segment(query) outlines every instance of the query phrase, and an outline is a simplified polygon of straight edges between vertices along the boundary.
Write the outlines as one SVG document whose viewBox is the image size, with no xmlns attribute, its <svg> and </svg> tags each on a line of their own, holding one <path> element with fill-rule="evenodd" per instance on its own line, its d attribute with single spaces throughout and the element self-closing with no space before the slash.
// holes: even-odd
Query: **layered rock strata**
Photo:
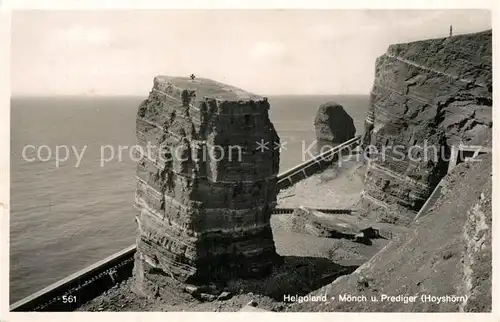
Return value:
<svg viewBox="0 0 500 322">
<path fill-rule="evenodd" d="M 314 124 L 318 145 L 317 143 L 318 152 L 321 153 L 324 146 L 324 149 L 333 147 L 353 138 L 355 136 L 356 130 L 353 119 L 344 109 L 340 104 L 333 102 L 327 102 L 319 106 L 315 119 Z"/>
<path fill-rule="evenodd" d="M 266 99 L 233 87 L 209 80 L 158 76 L 147 99 L 140 104 L 137 117 L 137 136 L 142 150 L 150 152 L 142 155 L 137 166 L 136 206 L 139 210 L 138 221 L 137 253 L 134 271 L 138 288 L 147 293 L 156 292 L 163 278 L 170 278 L 185 283 L 216 282 L 233 277 L 259 276 L 267 273 L 277 258 L 269 219 L 276 202 L 276 178 L 279 168 L 279 150 L 273 149 L 274 142 L 279 143 L 279 138 L 268 116 L 270 105 Z M 256 142 L 268 142 L 266 149 L 257 149 Z"/>
<path fill-rule="evenodd" d="M 363 139 L 363 145 L 370 155 L 370 161 L 367 169 L 363 197 L 363 204 L 385 211 L 396 210 L 400 213 L 407 213 L 407 217 L 391 218 L 392 221 L 406 221 L 418 211 L 439 181 L 446 173 L 451 152 L 458 144 L 473 145 L 491 145 L 492 132 L 492 31 L 484 31 L 479 33 L 393 45 L 389 47 L 386 53 L 377 59 L 374 84 L 371 92 L 370 105 L 365 125 L 367 131 Z"/>
</svg>

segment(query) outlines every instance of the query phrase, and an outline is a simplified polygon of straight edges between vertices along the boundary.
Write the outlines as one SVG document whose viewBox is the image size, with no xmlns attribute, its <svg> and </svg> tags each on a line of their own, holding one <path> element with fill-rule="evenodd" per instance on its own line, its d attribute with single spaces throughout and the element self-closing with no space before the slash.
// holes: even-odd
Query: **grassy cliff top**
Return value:
<svg viewBox="0 0 500 322">
<path fill-rule="evenodd" d="M 252 100 L 256 101 L 264 99 L 263 97 L 233 86 L 221 83 L 210 79 L 202 78 L 196 78 L 193 80 L 188 77 L 177 77 L 161 75 L 155 77 L 155 81 L 162 85 L 166 85 L 170 84 L 182 90 L 194 90 L 198 99 L 201 99 L 205 97 L 233 101 L 247 101 Z"/>
</svg>

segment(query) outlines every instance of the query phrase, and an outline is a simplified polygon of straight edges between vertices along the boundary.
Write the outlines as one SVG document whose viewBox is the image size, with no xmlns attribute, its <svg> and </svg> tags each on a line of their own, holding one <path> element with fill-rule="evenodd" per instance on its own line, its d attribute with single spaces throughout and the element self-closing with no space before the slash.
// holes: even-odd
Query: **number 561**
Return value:
<svg viewBox="0 0 500 322">
<path fill-rule="evenodd" d="M 63 295 L 62 298 L 63 303 L 75 303 L 76 301 L 76 296 L 72 295 L 74 296 L 69 295 L 71 296 Z"/>
</svg>

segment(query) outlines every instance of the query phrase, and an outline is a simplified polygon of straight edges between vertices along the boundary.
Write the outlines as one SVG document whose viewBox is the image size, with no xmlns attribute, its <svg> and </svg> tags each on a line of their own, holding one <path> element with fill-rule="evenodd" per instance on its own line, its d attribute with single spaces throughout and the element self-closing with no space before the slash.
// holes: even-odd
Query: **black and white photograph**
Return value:
<svg viewBox="0 0 500 322">
<path fill-rule="evenodd" d="M 338 312 L 491 313 L 493 305 L 492 197 L 493 181 L 493 18 L 491 8 L 357 9 L 234 9 L 66 9 L 14 9 L 10 14 L 10 110 L 9 158 L 10 198 L 1 201 L 9 222 L 2 230 L 8 233 L 8 314 L 19 312 Z"/>
</svg>

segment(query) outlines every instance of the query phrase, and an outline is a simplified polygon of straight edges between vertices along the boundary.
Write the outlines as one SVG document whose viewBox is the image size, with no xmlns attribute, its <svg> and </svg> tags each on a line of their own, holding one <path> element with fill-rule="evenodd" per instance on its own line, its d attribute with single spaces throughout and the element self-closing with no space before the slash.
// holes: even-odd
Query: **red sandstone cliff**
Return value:
<svg viewBox="0 0 500 322">
<path fill-rule="evenodd" d="M 172 278 L 178 281 L 194 283 L 214 282 L 236 276 L 258 276 L 270 271 L 273 261 L 277 258 L 270 225 L 270 217 L 276 202 L 276 178 L 279 162 L 279 151 L 273 148 L 273 142 L 278 142 L 279 138 L 268 116 L 269 104 L 267 99 L 224 84 L 205 79 L 191 79 L 157 76 L 148 99 L 140 104 L 137 120 L 137 135 L 141 146 L 146 150 L 148 143 L 154 147 L 152 156 L 145 156 L 138 162 L 136 204 L 140 212 L 138 216 L 139 230 L 135 272 L 138 289 L 148 294 L 161 293 L 162 279 Z M 270 150 L 256 151 L 255 143 L 262 140 L 270 142 Z"/>
<path fill-rule="evenodd" d="M 416 312 L 491 312 L 492 303 L 492 154 L 481 155 L 478 162 L 463 162 L 447 174 L 446 156 L 434 161 L 393 160 L 394 154 L 388 151 L 385 160 L 378 157 L 369 162 L 365 180 L 364 203 L 366 215 L 377 214 L 379 220 L 401 222 L 409 225 L 409 232 L 394 239 L 382 250 L 351 274 L 340 278 L 311 294 L 328 296 L 329 301 L 292 304 L 291 311 Z M 448 151 L 455 144 L 491 146 L 492 130 L 492 106 L 491 31 L 391 46 L 386 53 L 377 60 L 375 80 L 371 97 L 371 108 L 366 123 L 368 131 L 364 139 L 365 148 L 370 143 L 378 148 L 398 144 L 407 148 L 426 141 Z M 431 208 L 422 213 L 417 222 L 409 223 L 443 175 L 441 194 Z"/>
<path fill-rule="evenodd" d="M 371 93 L 370 108 L 366 121 L 367 132 L 364 138 L 364 146 L 371 144 L 380 154 L 372 155 L 366 173 L 363 205 L 371 211 L 377 208 L 381 220 L 394 222 L 407 223 L 421 207 L 439 181 L 446 174 L 451 147 L 458 144 L 491 146 L 492 126 L 492 31 L 484 31 L 479 33 L 393 45 L 389 47 L 386 53 L 377 59 L 374 85 Z M 423 148 L 426 144 L 437 149 L 437 157 L 424 157 Z M 421 146 L 421 150 L 416 149 L 410 150 L 411 146 Z M 427 155 L 434 155 L 431 149 Z"/>
</svg>

